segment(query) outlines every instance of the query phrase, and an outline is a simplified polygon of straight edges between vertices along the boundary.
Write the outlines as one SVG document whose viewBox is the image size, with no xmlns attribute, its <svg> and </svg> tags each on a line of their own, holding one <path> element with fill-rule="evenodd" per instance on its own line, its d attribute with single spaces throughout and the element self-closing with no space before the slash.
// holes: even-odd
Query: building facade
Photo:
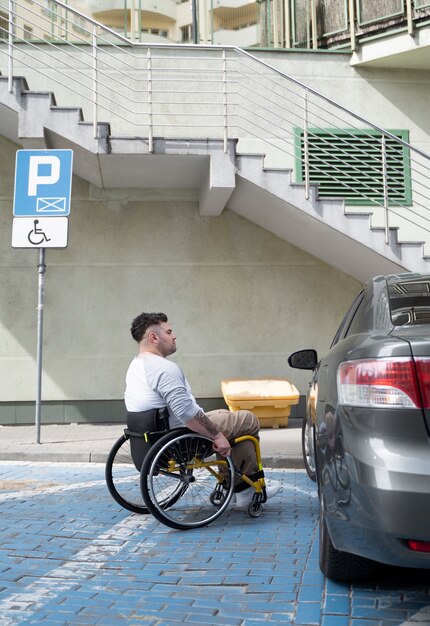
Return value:
<svg viewBox="0 0 430 626">
<path fill-rule="evenodd" d="M 222 403 L 220 381 L 228 377 L 289 377 L 305 395 L 308 379 L 287 367 L 288 353 L 309 346 L 325 352 L 346 308 L 370 272 L 413 270 L 425 263 L 421 247 L 428 238 L 425 221 L 403 237 L 410 253 L 410 236 L 417 242 L 417 262 L 402 257 L 397 241 L 384 258 L 379 214 L 370 200 L 348 204 L 329 195 L 317 201 L 315 185 L 307 198 L 300 158 L 302 112 L 291 97 L 293 83 L 302 102 L 302 85 L 312 91 L 309 115 L 322 95 L 310 127 L 315 128 L 317 116 L 328 115 L 324 128 L 333 128 L 335 113 L 328 110 L 332 101 L 381 127 L 390 129 L 424 152 L 430 153 L 430 124 L 426 112 L 430 83 L 424 43 L 397 55 L 364 57 L 364 45 L 352 50 L 260 50 L 255 58 L 232 56 L 217 48 L 129 46 L 111 39 L 108 30 L 100 34 L 96 67 L 91 42 L 91 21 L 78 22 L 79 16 L 59 6 L 41 7 L 40 16 L 51 25 L 54 10 L 56 34 L 33 48 L 38 20 L 27 11 L 26 0 L 21 0 L 22 20 L 17 25 L 13 75 L 27 78 L 27 90 L 17 81 L 11 94 L 3 78 L 0 112 L 1 281 L 0 332 L 3 344 L 0 423 L 31 423 L 34 418 L 36 340 L 37 250 L 11 249 L 15 156 L 18 148 L 73 148 L 75 162 L 68 248 L 47 251 L 43 389 L 44 421 L 121 421 L 125 371 L 136 349 L 128 331 L 133 317 L 143 310 L 166 311 L 178 336 L 177 358 L 206 409 Z M 142 27 L 176 32 L 190 20 L 189 4 L 172 4 L 155 13 Z M 119 30 L 125 7 L 91 2 L 90 12 L 99 21 Z M 399 201 L 390 236 L 407 227 L 410 203 Z M 1 75 L 8 77 L 7 45 L 1 43 Z M 217 17 L 233 15 L 241 6 L 221 4 Z M 412 175 L 404 185 L 416 194 L 421 174 Z M 411 204 L 424 221 L 423 202 Z M 94 67 L 96 75 L 98 109 L 94 109 Z M 354 123 L 339 121 L 337 135 Z M 79 48 L 70 39 L 70 31 L 82 38 Z M 32 42 L 24 34 L 24 23 L 32 29 Z M 63 32 L 63 44 L 50 47 Z M 148 106 L 149 86 L 153 97 Z M 362 121 L 359 130 L 369 130 Z"/>
</svg>

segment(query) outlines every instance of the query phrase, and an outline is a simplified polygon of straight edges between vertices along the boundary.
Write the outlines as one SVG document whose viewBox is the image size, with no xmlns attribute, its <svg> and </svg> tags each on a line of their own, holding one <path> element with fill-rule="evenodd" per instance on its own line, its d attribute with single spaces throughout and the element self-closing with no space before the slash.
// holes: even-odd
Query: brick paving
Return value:
<svg viewBox="0 0 430 626">
<path fill-rule="evenodd" d="M 246 626 L 266 624 L 296 624 L 302 626 L 425 626 L 430 624 L 430 583 L 427 573 L 385 569 L 379 582 L 352 586 L 325 580 L 318 567 L 318 501 L 315 486 L 302 470 L 286 469 L 267 470 L 267 476 L 282 483 L 282 491 L 267 504 L 261 517 L 253 520 L 243 511 L 231 509 L 209 526 L 188 532 L 172 530 L 158 523 L 153 517 L 129 514 L 113 501 L 105 486 L 103 464 L 92 463 L 0 462 L 0 626 L 25 624 L 64 625 L 94 625 L 145 624 L 156 626 L 183 624 Z"/>
</svg>

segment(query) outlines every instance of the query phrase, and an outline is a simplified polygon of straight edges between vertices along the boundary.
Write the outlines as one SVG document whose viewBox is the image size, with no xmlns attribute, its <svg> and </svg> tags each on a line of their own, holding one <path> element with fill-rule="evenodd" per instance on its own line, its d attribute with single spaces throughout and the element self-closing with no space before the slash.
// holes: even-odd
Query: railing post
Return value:
<svg viewBox="0 0 430 626">
<path fill-rule="evenodd" d="M 349 0 L 349 10 L 350 26 L 350 30 L 351 50 L 354 51 L 356 50 L 356 44 L 355 21 L 355 0 Z"/>
<path fill-rule="evenodd" d="M 382 158 L 382 165 L 383 187 L 384 213 L 385 237 L 385 243 L 388 244 L 389 242 L 389 219 L 388 196 L 388 191 L 387 168 L 386 143 L 386 139 L 384 133 L 381 138 Z"/>
<path fill-rule="evenodd" d="M 64 40 L 67 41 L 68 41 L 69 37 L 69 25 L 68 12 L 66 8 L 64 8 L 64 12 L 63 16 L 64 22 Z M 68 0 L 65 0 L 65 4 L 68 4 Z"/>
<path fill-rule="evenodd" d="M 223 68 L 222 72 L 223 92 L 223 121 L 224 131 L 223 135 L 224 141 L 224 153 L 227 153 L 228 149 L 228 122 L 227 99 L 227 67 L 226 52 L 223 48 L 222 55 L 222 64 Z"/>
<path fill-rule="evenodd" d="M 97 47 L 97 35 L 96 28 L 94 25 L 93 32 L 92 40 L 93 74 L 93 135 L 96 139 L 98 135 L 98 70 Z"/>
<path fill-rule="evenodd" d="M 285 0 L 284 5 L 284 30 L 285 48 L 290 50 L 291 46 L 291 15 L 290 0 Z"/>
<path fill-rule="evenodd" d="M 307 49 L 310 49 L 311 31 L 311 20 L 310 16 L 311 12 L 309 6 L 309 4 L 310 0 L 307 0 L 306 5 L 306 45 Z"/>
<path fill-rule="evenodd" d="M 197 0 L 191 0 L 192 18 L 192 39 L 194 44 L 198 44 L 198 32 L 197 11 Z"/>
<path fill-rule="evenodd" d="M 9 93 L 13 93 L 13 47 L 14 25 L 14 0 L 9 0 L 9 13 L 8 36 L 8 87 Z"/>
<path fill-rule="evenodd" d="M 152 63 L 151 50 L 148 46 L 147 53 L 147 68 L 148 76 L 147 81 L 148 103 L 148 147 L 149 153 L 153 153 L 153 117 L 152 82 Z"/>
<path fill-rule="evenodd" d="M 318 33 L 317 24 L 317 17 L 316 4 L 315 0 L 311 0 L 311 21 L 312 43 L 312 49 L 317 49 L 318 47 L 318 40 L 317 31 Z"/>
<path fill-rule="evenodd" d="M 411 0 L 406 0 L 406 9 L 407 17 L 408 33 L 409 35 L 413 35 L 414 31 L 414 26 L 412 14 L 412 4 Z"/>
<path fill-rule="evenodd" d="M 279 34 L 278 11 L 278 0 L 273 0 L 272 2 L 273 20 L 273 44 L 274 48 L 279 48 Z"/>
<path fill-rule="evenodd" d="M 130 38 L 133 42 L 135 39 L 135 11 L 136 13 L 135 5 L 135 0 L 131 0 L 130 17 Z"/>
<path fill-rule="evenodd" d="M 309 176 L 309 161 L 308 122 L 308 91 L 306 88 L 304 91 L 304 130 L 303 141 L 304 157 L 305 185 L 305 194 L 306 200 L 309 200 L 310 194 L 309 187 L 310 183 Z"/>
</svg>

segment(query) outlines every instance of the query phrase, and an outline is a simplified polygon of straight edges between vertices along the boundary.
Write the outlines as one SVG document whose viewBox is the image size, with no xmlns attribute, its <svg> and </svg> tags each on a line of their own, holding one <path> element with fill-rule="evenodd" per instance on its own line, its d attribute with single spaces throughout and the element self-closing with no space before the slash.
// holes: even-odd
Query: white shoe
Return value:
<svg viewBox="0 0 430 626">
<path fill-rule="evenodd" d="M 255 493 L 255 489 L 253 487 L 249 487 L 244 490 L 240 492 L 233 493 L 230 504 L 237 508 L 244 508 L 248 506 L 251 502 Z M 267 499 L 272 497 L 278 493 L 281 489 L 281 484 L 277 481 L 266 480 L 266 493 Z"/>
<path fill-rule="evenodd" d="M 251 503 L 255 490 L 253 487 L 249 487 L 244 490 L 238 493 L 234 493 L 231 501 L 235 507 L 240 508 L 245 508 Z"/>
<path fill-rule="evenodd" d="M 268 500 L 271 496 L 272 497 L 278 493 L 281 489 L 282 486 L 281 483 L 275 480 L 267 480 L 265 481 L 266 485 L 266 493 Z"/>
</svg>

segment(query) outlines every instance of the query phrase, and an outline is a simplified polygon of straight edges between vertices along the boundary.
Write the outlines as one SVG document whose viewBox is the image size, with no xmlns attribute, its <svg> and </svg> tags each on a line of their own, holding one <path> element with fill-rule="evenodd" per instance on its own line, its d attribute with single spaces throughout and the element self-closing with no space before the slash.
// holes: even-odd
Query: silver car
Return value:
<svg viewBox="0 0 430 626">
<path fill-rule="evenodd" d="M 347 311 L 327 354 L 319 360 L 314 349 L 297 351 L 289 357 L 290 367 L 313 370 L 307 400 L 307 412 L 303 429 L 303 447 L 305 463 L 309 476 L 317 481 L 320 505 L 320 568 L 326 576 L 339 580 L 360 580 L 371 576 L 377 562 L 405 567 L 430 568 L 430 275 L 401 274 L 376 277 L 368 282 Z"/>
</svg>

